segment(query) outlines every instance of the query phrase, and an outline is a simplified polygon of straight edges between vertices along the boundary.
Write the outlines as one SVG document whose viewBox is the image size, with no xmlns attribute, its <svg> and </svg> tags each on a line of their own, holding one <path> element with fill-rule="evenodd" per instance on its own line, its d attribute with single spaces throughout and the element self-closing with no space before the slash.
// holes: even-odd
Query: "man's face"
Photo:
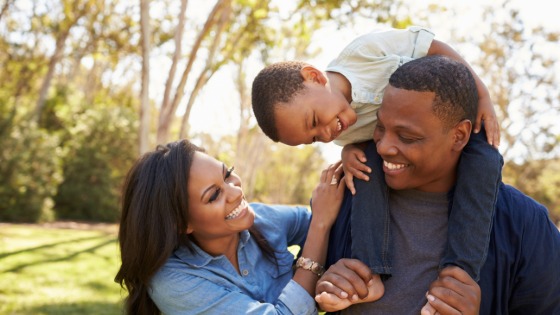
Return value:
<svg viewBox="0 0 560 315">
<path fill-rule="evenodd" d="M 304 83 L 306 87 L 303 91 L 294 96 L 291 102 L 277 106 L 275 113 L 276 126 L 278 130 L 279 139 L 282 143 L 293 146 L 303 144 L 310 144 L 317 141 L 322 142 L 330 142 L 339 136 L 341 132 L 345 130 L 356 122 L 356 115 L 354 110 L 350 106 L 349 102 L 340 94 L 334 94 L 323 84 L 309 81 Z"/>
<path fill-rule="evenodd" d="M 389 85 L 386 89 L 381 107 L 378 113 L 378 122 L 374 132 L 374 139 L 378 152 L 383 160 L 383 168 L 388 186 L 396 190 L 415 189 L 428 192 L 444 192 L 449 191 L 455 181 L 455 170 L 460 152 L 454 144 L 456 133 L 455 127 L 445 133 L 442 121 L 433 113 L 432 104 L 435 96 L 434 92 L 419 92 L 395 88 Z"/>
</svg>

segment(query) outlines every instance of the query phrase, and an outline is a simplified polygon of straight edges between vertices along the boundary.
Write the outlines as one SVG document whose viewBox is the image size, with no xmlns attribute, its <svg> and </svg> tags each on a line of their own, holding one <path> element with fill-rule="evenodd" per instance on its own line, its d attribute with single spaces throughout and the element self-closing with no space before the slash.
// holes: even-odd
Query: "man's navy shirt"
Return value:
<svg viewBox="0 0 560 315">
<path fill-rule="evenodd" d="M 511 186 L 500 184 L 492 230 L 486 262 L 482 268 L 479 283 L 482 295 L 480 313 L 484 315 L 511 314 L 560 314 L 560 231 L 550 220 L 546 208 Z M 352 203 L 352 196 L 347 189 L 337 220 L 331 230 L 326 266 L 333 264 L 340 258 L 351 258 L 350 214 Z"/>
</svg>

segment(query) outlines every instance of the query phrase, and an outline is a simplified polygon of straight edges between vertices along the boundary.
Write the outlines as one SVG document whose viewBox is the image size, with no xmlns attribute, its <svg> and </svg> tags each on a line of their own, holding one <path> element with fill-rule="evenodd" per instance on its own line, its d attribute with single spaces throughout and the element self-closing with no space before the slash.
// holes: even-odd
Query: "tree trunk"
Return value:
<svg viewBox="0 0 560 315">
<path fill-rule="evenodd" d="M 188 2 L 187 0 L 181 0 L 181 5 L 178 24 L 174 39 L 175 45 L 175 50 L 172 58 L 172 62 L 167 80 L 165 86 L 164 94 L 161 108 L 160 117 L 160 123 L 164 117 L 164 110 L 167 110 L 169 107 L 169 102 L 171 91 L 173 85 L 178 63 L 181 57 L 182 49 L 182 40 L 184 32 L 185 18 L 185 14 Z M 158 133 L 158 144 L 160 135 Z"/>
<path fill-rule="evenodd" d="M 141 27 L 141 49 L 142 53 L 141 88 L 141 102 L 140 115 L 139 138 L 139 153 L 142 154 L 148 151 L 149 139 L 150 109 L 149 90 L 150 42 L 150 36 L 151 32 L 150 25 L 150 18 L 149 14 L 150 0 L 140 0 L 141 14 L 140 13 Z"/>
<path fill-rule="evenodd" d="M 36 105 L 35 114 L 35 121 L 39 122 L 43 111 L 47 95 L 53 79 L 56 66 L 60 60 L 65 47 L 65 43 L 68 36 L 70 28 L 65 31 L 58 34 L 60 35 L 56 40 L 55 49 L 54 53 L 51 57 L 49 62 L 48 69 L 47 73 L 44 79 L 39 93 L 39 97 Z"/>
<path fill-rule="evenodd" d="M 185 86 L 199 49 L 203 40 L 207 35 L 212 27 L 216 22 L 215 16 L 221 11 L 224 4 L 232 1 L 230 0 L 218 0 L 212 11 L 209 15 L 202 30 L 199 33 L 192 47 L 188 58 L 188 62 L 176 90 L 172 103 L 162 103 L 159 120 L 157 135 L 157 143 L 160 144 L 164 143 L 168 140 L 170 126 L 179 103 L 180 103 L 184 95 Z"/>
</svg>

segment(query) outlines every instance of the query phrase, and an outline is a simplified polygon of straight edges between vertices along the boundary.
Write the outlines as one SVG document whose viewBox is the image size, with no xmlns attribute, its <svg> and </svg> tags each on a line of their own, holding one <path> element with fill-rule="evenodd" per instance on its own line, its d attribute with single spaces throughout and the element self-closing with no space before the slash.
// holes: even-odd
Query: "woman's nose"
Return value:
<svg viewBox="0 0 560 315">
<path fill-rule="evenodd" d="M 242 189 L 239 184 L 241 184 L 233 181 L 229 181 L 227 186 L 226 193 L 227 197 L 227 201 L 230 202 L 235 201 L 239 199 L 239 197 L 243 195 L 243 193 Z"/>
</svg>

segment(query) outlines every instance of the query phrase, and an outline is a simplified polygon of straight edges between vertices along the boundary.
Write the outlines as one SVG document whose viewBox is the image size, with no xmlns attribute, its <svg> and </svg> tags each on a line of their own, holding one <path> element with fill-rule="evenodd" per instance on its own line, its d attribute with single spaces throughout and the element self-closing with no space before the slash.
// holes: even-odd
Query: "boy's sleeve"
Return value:
<svg viewBox="0 0 560 315">
<path fill-rule="evenodd" d="M 396 55 L 415 59 L 421 57 L 426 56 L 433 40 L 436 35 L 429 29 L 417 26 L 413 26 L 406 29 L 390 29 L 372 32 L 363 36 L 364 46 L 374 55 L 383 56 Z"/>
</svg>

